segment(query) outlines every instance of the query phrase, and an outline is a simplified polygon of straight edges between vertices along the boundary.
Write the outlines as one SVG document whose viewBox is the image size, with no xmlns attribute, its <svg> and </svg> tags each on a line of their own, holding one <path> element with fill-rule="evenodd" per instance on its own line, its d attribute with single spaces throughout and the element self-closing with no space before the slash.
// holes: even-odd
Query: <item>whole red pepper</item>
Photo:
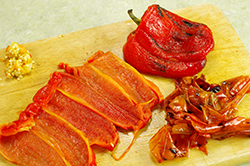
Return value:
<svg viewBox="0 0 250 166">
<path fill-rule="evenodd" d="M 133 15 L 131 9 L 128 12 L 130 16 L 138 25 L 137 29 L 128 35 L 127 41 L 123 48 L 123 51 L 125 60 L 141 72 L 159 75 L 167 77 L 175 78 L 195 75 L 205 67 L 206 61 L 206 55 L 214 48 L 214 42 L 211 30 L 206 25 L 188 20 L 166 10 L 158 5 L 150 5 L 140 20 Z"/>
</svg>

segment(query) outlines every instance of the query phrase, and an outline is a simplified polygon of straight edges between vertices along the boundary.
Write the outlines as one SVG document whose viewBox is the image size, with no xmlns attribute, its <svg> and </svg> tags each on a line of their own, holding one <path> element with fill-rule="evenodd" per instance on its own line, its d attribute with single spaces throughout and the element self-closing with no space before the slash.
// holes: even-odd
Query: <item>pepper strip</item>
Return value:
<svg viewBox="0 0 250 166">
<path fill-rule="evenodd" d="M 67 121 L 72 125 L 84 133 L 84 134 L 89 140 L 90 145 L 98 145 L 103 147 L 111 151 L 113 150 L 118 141 L 118 134 L 114 125 L 107 119 L 102 116 L 90 105 L 84 100 L 78 99 L 82 96 L 90 100 L 96 101 L 98 97 L 94 97 L 95 93 L 90 89 L 83 84 L 79 79 L 73 76 L 66 73 L 54 72 L 51 76 L 51 78 L 47 85 L 40 89 L 33 98 L 33 100 L 42 103 L 42 109 L 48 112 L 53 113 L 63 118 Z M 54 86 L 54 81 L 52 80 L 56 80 L 56 86 Z M 92 96 L 91 99 L 88 95 Z"/>
<path fill-rule="evenodd" d="M 27 125 L 26 127 L 26 123 L 22 124 L 22 116 L 20 116 L 20 119 L 12 123 L 10 123 L 5 127 L 1 127 L 0 144 L 0 153 L 8 160 L 14 163 L 22 165 L 64 165 L 68 166 L 80 164 L 81 165 L 95 166 L 95 155 L 89 145 L 87 138 L 79 131 L 67 122 L 58 116 L 52 115 L 42 110 L 40 106 L 36 107 L 37 103 L 31 103 L 22 114 L 28 115 L 26 118 L 34 122 L 34 126 Z M 33 112 L 32 116 L 29 116 L 28 112 Z M 18 126 L 14 125 L 18 123 Z"/>
<path fill-rule="evenodd" d="M 156 85 L 146 79 L 138 72 L 134 68 L 117 57 L 113 53 L 109 52 L 98 51 L 98 52 L 88 59 L 88 60 L 83 66 L 75 67 L 69 67 L 69 64 L 60 63 L 58 67 L 64 68 L 66 72 L 74 76 L 74 79 L 80 81 L 77 88 L 68 89 L 63 86 L 59 85 L 59 89 L 73 96 L 78 93 L 73 91 L 85 88 L 84 91 L 91 94 L 92 98 L 81 94 L 76 97 L 80 103 L 84 101 L 94 108 L 95 111 L 116 125 L 127 130 L 132 129 L 135 131 L 134 136 L 129 146 L 119 158 L 112 154 L 113 158 L 117 160 L 122 159 L 129 150 L 135 140 L 136 136 L 140 129 L 146 125 L 151 116 L 151 109 L 157 104 L 163 100 L 163 96 Z"/>
</svg>

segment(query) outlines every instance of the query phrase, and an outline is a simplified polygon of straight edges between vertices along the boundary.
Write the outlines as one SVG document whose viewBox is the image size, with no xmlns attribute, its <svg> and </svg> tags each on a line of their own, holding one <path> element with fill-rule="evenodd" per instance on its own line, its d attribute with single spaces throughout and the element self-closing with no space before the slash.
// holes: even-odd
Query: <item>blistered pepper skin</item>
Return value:
<svg viewBox="0 0 250 166">
<path fill-rule="evenodd" d="M 135 39 L 132 34 L 131 36 L 128 40 L 128 42 L 124 45 L 123 49 L 125 58 L 125 60 L 129 63 L 139 71 L 145 73 L 153 74 L 171 78 L 177 78 L 194 75 L 198 73 L 204 68 L 206 63 L 206 59 L 201 60 L 192 62 L 174 61 L 167 61 L 152 55 L 145 49 L 141 46 L 135 40 L 137 39 Z M 132 55 L 130 56 L 125 56 L 126 55 Z"/>
<path fill-rule="evenodd" d="M 205 67 L 206 61 L 206 56 L 214 47 L 214 42 L 211 30 L 206 25 L 188 20 L 181 17 L 162 8 L 158 5 L 153 5 L 148 7 L 141 20 L 137 19 L 138 28 L 128 36 L 127 41 L 123 48 L 124 59 L 138 70 L 145 73 L 154 74 L 173 78 L 177 78 L 194 75 L 201 71 Z M 131 10 L 130 15 L 131 17 Z"/>
</svg>

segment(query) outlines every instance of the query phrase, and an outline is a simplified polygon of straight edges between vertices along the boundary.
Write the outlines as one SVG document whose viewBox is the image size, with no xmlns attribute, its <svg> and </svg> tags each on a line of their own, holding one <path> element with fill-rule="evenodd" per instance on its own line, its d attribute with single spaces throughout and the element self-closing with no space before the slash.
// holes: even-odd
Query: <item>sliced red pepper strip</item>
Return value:
<svg viewBox="0 0 250 166">
<path fill-rule="evenodd" d="M 37 103 L 32 103 L 28 105 L 25 110 L 20 113 L 19 118 L 19 119 L 10 123 L 6 124 L 1 124 L 0 127 L 0 139 L 1 137 L 2 136 L 9 136 L 17 134 L 19 132 L 25 131 L 29 131 L 35 124 L 34 119 L 34 117 L 38 112 L 40 108 L 40 105 Z"/>
<path fill-rule="evenodd" d="M 71 98 L 75 99 L 80 103 L 84 102 L 92 106 L 97 113 L 109 120 L 116 125 L 127 130 L 132 128 L 134 131 L 134 137 L 129 146 L 122 155 L 118 158 L 113 154 L 114 159 L 119 160 L 128 152 L 132 145 L 139 130 L 146 125 L 151 116 L 151 109 L 157 104 L 163 100 L 163 96 L 159 90 L 159 88 L 149 81 L 145 79 L 142 75 L 132 67 L 120 59 L 110 52 L 106 52 L 98 51 L 95 55 L 88 59 L 88 60 L 83 66 L 75 67 L 69 67 L 69 65 L 60 62 L 59 67 L 64 68 L 66 72 L 72 75 L 71 77 L 67 75 L 67 78 L 72 88 L 67 88 L 63 83 L 58 85 L 58 89 Z M 80 90 L 86 92 L 86 94 L 80 94 L 76 92 Z M 64 73 L 63 78 L 66 78 Z M 92 98 L 87 97 L 92 95 Z"/>
<path fill-rule="evenodd" d="M 51 163 L 53 163 L 53 166 L 66 166 L 65 162 L 63 160 L 57 152 L 48 144 L 33 133 L 28 131 L 23 131 L 10 136 L 5 137 L 5 136 L 0 137 L 0 154 L 9 161 L 20 165 L 41 165 L 47 166 L 51 165 L 52 166 Z"/>
<path fill-rule="evenodd" d="M 56 89 L 58 85 L 60 81 L 61 83 L 61 77 L 60 75 L 52 74 L 50 79 L 46 85 L 40 89 L 38 91 L 34 96 L 33 99 L 33 101 L 39 103 L 40 106 L 45 106 L 52 96 L 56 90 Z"/>
<path fill-rule="evenodd" d="M 128 94 L 135 105 L 141 105 L 143 113 L 141 120 L 147 123 L 151 116 L 151 109 L 157 104 L 163 102 L 163 96 L 160 91 L 158 87 L 153 83 L 145 78 L 135 69 L 130 65 L 126 63 L 112 53 L 110 52 L 106 52 L 98 51 L 96 54 L 88 59 L 88 63 L 85 63 L 85 65 L 91 66 L 97 69 L 109 77 L 113 80 L 120 86 L 124 89 L 124 91 Z"/>
<path fill-rule="evenodd" d="M 89 90 L 82 86 L 80 82 L 71 75 L 64 73 L 54 72 L 51 76 L 51 78 L 46 85 L 37 92 L 33 98 L 34 101 L 39 102 L 43 109 L 49 112 L 52 112 L 63 118 L 75 127 L 84 133 L 89 140 L 90 145 L 98 145 L 103 147 L 111 151 L 113 150 L 118 141 L 118 134 L 116 129 L 112 122 L 111 122 L 94 111 L 92 107 L 88 103 L 84 102 L 77 102 L 79 94 L 86 95 Z M 98 98 L 91 98 L 96 101 Z"/>
<path fill-rule="evenodd" d="M 141 126 L 143 122 L 137 117 L 134 116 L 130 114 L 116 105 L 114 105 L 109 102 L 113 102 L 106 99 L 106 95 L 112 95 L 111 92 L 114 92 L 112 91 L 108 91 L 111 93 L 106 93 L 104 94 L 99 92 L 87 82 L 88 78 L 86 79 L 73 76 L 66 73 L 60 73 L 62 80 L 58 85 L 57 89 L 63 93 L 70 98 L 90 108 L 98 114 L 102 116 L 110 121 L 114 124 L 118 126 L 127 130 L 132 129 L 136 130 L 139 126 Z M 85 92 L 83 93 L 78 93 L 80 92 Z"/>
<path fill-rule="evenodd" d="M 111 151 L 113 150 L 117 143 L 119 138 L 118 133 L 114 125 L 109 121 L 93 111 L 93 110 L 84 105 L 81 104 L 73 100 L 65 95 L 61 92 L 57 90 L 44 109 L 50 112 L 52 112 L 63 118 L 78 129 L 82 131 L 85 134 L 89 141 L 90 145 L 98 145 L 107 149 Z"/>
<path fill-rule="evenodd" d="M 126 61 L 140 71 L 151 74 L 155 74 L 163 76 L 176 78 L 193 75 L 199 72 L 204 68 L 206 61 L 206 55 L 214 48 L 214 42 L 211 30 L 206 25 L 185 19 L 157 5 L 150 5 L 140 20 L 135 17 L 132 13 L 132 10 L 129 10 L 129 15 L 138 25 L 137 29 L 128 36 L 127 41 L 123 48 L 124 57 Z"/>
<path fill-rule="evenodd" d="M 9 123 L 8 127 L 1 127 L 0 144 L 0 153 L 8 160 L 15 163 L 22 165 L 72 165 L 76 164 L 93 166 L 96 165 L 95 160 L 95 155 L 89 145 L 87 138 L 79 131 L 69 124 L 64 120 L 57 116 L 52 116 L 42 110 L 38 103 L 32 103 L 21 113 L 18 120 L 13 122 Z M 26 124 L 28 122 L 23 120 L 24 114 L 28 116 L 25 118 L 33 121 L 32 126 Z"/>
<path fill-rule="evenodd" d="M 34 119 L 36 125 L 30 131 L 32 132 L 56 150 L 61 157 L 67 165 L 85 165 L 87 166 L 92 165 L 96 165 L 95 160 L 95 155 L 90 147 L 88 140 L 83 133 L 78 130 L 66 121 L 60 117 L 54 114 L 50 114 L 42 110 L 40 110 L 37 115 Z"/>
<path fill-rule="evenodd" d="M 158 87 L 146 79 L 132 67 L 111 53 L 98 52 L 95 56 L 82 66 L 72 68 L 67 65 L 62 63 L 60 67 L 65 69 L 68 73 L 54 72 L 51 76 L 51 78 L 47 84 L 37 92 L 33 98 L 33 103 L 28 106 L 20 115 L 18 120 L 8 124 L 1 125 L 0 130 L 0 139 L 14 136 L 10 140 L 15 143 L 17 136 L 28 132 L 28 137 L 33 140 L 30 136 L 32 132 L 42 140 L 48 145 L 58 153 L 59 159 L 55 158 L 55 160 L 63 160 L 64 164 L 58 161 L 60 165 L 95 165 L 95 158 L 92 150 L 90 146 L 95 144 L 103 147 L 109 150 L 113 150 L 118 140 L 118 134 L 114 125 L 120 126 L 125 129 L 134 129 L 134 136 L 129 146 L 122 155 L 118 158 L 112 153 L 114 159 L 119 160 L 124 157 L 131 147 L 140 129 L 145 126 L 151 116 L 151 109 L 164 99 Z M 101 72 L 99 64 L 103 60 L 104 64 L 105 72 Z M 69 137 L 80 138 L 68 144 Z M 42 153 L 41 153 L 45 160 L 52 160 Z M 106 74 L 115 69 L 117 73 Z M 30 162 L 35 161 L 40 162 L 33 158 Z M 4 147 L 1 152 L 5 155 Z M 22 152 L 26 153 L 26 149 L 24 148 Z M 119 78 L 120 74 L 125 76 Z M 33 150 L 37 147 L 31 147 Z M 131 87 L 131 91 L 127 90 Z M 19 160 L 26 164 L 23 160 Z M 38 143 L 37 148 L 40 148 Z"/>
<path fill-rule="evenodd" d="M 103 86 L 104 82 L 107 84 L 107 88 L 112 87 L 116 89 L 117 94 L 113 94 L 107 93 L 111 90 L 107 90 L 105 94 L 103 92 L 98 94 L 106 95 L 106 99 L 116 95 L 120 98 L 124 96 L 125 98 L 121 101 L 130 101 L 134 102 L 125 104 L 124 108 L 129 107 L 129 105 L 134 104 L 133 109 L 132 107 L 124 112 L 128 112 L 123 116 L 133 115 L 133 119 L 136 118 L 142 122 L 144 127 L 146 123 L 147 123 L 151 116 L 151 109 L 157 104 L 163 100 L 163 96 L 159 90 L 154 84 L 147 80 L 138 72 L 132 67 L 120 59 L 110 52 L 106 52 L 98 51 L 95 55 L 88 59 L 88 62 L 85 63 L 84 66 L 74 67 L 75 68 L 70 67 L 66 64 L 62 63 L 58 65 L 62 68 L 65 68 L 66 72 L 67 72 L 79 78 L 80 81 L 88 86 L 87 81 L 96 80 L 91 82 L 92 87 L 89 87 L 94 91 L 98 90 L 98 88 L 94 88 L 94 85 L 98 87 Z M 125 129 L 133 128 L 135 131 L 136 126 L 125 127 L 128 125 L 118 125 L 114 120 L 113 123 Z M 96 102 L 87 101 L 87 102 L 97 106 L 102 104 L 96 104 Z M 113 105 L 115 107 L 125 102 L 121 102 Z M 116 96 L 116 100 L 120 100 Z M 96 75 L 95 79 L 94 79 L 94 75 Z M 109 116 L 110 119 L 113 116 Z M 112 102 L 114 99 L 109 101 Z M 127 120 L 130 118 L 125 118 Z M 90 79 L 91 76 L 93 79 Z M 100 80 L 96 79 L 99 78 Z M 117 117 L 114 118 L 117 119 Z"/>
<path fill-rule="evenodd" d="M 154 102 L 149 103 L 149 106 L 152 107 L 157 103 L 161 103 L 163 100 L 163 96 L 160 91 L 158 87 L 153 83 L 145 78 L 134 68 L 130 65 L 126 63 L 122 60 L 114 55 L 113 53 L 109 52 L 104 53 L 99 51 L 96 54 L 88 59 L 88 65 L 89 65 L 93 66 L 99 70 L 103 73 L 107 75 L 117 82 L 133 99 L 135 103 L 145 103 L 153 99 Z"/>
</svg>

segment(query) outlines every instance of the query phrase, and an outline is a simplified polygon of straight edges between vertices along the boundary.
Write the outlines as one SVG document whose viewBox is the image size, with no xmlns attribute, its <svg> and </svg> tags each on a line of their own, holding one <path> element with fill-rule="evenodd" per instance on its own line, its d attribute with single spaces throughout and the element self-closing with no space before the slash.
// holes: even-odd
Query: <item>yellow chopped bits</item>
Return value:
<svg viewBox="0 0 250 166">
<path fill-rule="evenodd" d="M 34 67 L 34 62 L 32 59 L 32 57 L 28 50 L 27 50 L 21 45 L 15 42 L 11 42 L 13 43 L 7 47 L 6 50 L 4 57 L 4 58 L 6 65 L 6 69 L 4 70 L 8 78 L 17 78 L 18 80 L 22 78 L 23 78 L 24 75 L 30 73 L 31 71 Z"/>
<path fill-rule="evenodd" d="M 64 34 L 60 35 L 59 34 L 59 38 L 67 36 Z"/>
</svg>

